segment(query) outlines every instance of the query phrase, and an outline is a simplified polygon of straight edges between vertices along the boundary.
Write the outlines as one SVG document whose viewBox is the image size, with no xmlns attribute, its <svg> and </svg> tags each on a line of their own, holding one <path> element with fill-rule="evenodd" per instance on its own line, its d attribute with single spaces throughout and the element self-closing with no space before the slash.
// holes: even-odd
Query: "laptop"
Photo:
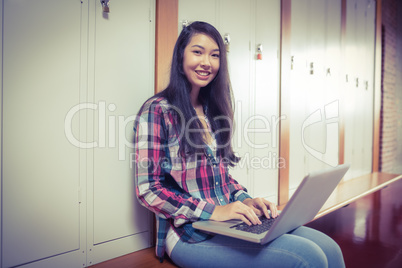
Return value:
<svg viewBox="0 0 402 268">
<path fill-rule="evenodd" d="M 241 220 L 232 220 L 221 222 L 211 220 L 195 222 L 191 225 L 195 228 L 205 232 L 219 234 L 236 238 L 255 243 L 265 244 L 273 240 L 281 235 L 289 232 L 313 220 L 335 188 L 344 176 L 350 166 L 349 164 L 344 164 L 333 168 L 308 174 L 302 181 L 278 217 L 277 216 L 268 230 L 261 233 L 252 233 L 244 230 L 238 226 L 245 226 Z"/>
</svg>

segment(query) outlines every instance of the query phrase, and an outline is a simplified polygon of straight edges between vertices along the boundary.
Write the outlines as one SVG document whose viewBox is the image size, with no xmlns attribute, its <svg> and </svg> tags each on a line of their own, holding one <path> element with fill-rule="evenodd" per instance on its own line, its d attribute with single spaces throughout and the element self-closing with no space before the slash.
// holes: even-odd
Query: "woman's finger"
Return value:
<svg viewBox="0 0 402 268">
<path fill-rule="evenodd" d="M 278 216 L 278 214 L 276 204 L 273 203 L 266 200 L 265 200 L 266 202 L 265 203 L 267 207 L 268 207 L 271 212 L 271 216 L 274 218 Z"/>
<path fill-rule="evenodd" d="M 264 214 L 266 218 L 270 218 L 269 213 L 267 208 L 268 206 L 268 201 L 262 198 L 255 198 L 254 200 L 256 207 L 258 207 L 260 211 L 260 213 Z"/>
<path fill-rule="evenodd" d="M 245 216 L 251 223 L 255 225 L 257 224 L 261 224 L 261 222 L 258 217 L 254 211 L 255 210 L 251 208 L 246 205 L 241 203 L 241 206 L 239 206 L 239 211 L 237 212 Z"/>
<path fill-rule="evenodd" d="M 253 209 L 247 209 L 247 215 L 250 220 L 251 220 L 254 225 L 261 224 L 261 222 L 257 215 L 256 214 Z"/>
<path fill-rule="evenodd" d="M 251 226 L 252 224 L 244 215 L 240 214 L 238 215 L 240 216 L 239 219 L 241 220 L 247 224 L 247 225 Z"/>
</svg>

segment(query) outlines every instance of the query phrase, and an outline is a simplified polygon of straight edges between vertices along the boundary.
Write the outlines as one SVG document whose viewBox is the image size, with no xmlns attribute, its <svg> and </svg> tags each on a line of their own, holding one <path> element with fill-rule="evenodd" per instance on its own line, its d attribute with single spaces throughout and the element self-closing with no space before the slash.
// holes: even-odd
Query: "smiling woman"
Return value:
<svg viewBox="0 0 402 268">
<path fill-rule="evenodd" d="M 302 264 L 312 267 L 326 267 L 329 262 L 336 267 L 344 267 L 341 251 L 337 244 L 324 234 L 305 227 L 298 228 L 271 243 L 263 245 L 253 244 L 219 235 L 213 236 L 193 228 L 191 223 L 202 220 L 224 221 L 234 219 L 242 220 L 248 225 L 261 225 L 260 216 L 277 218 L 278 214 L 276 205 L 262 198 L 252 198 L 244 187 L 229 175 L 229 167 L 237 164 L 240 160 L 233 152 L 231 139 L 233 122 L 232 95 L 227 63 L 226 51 L 221 35 L 212 25 L 202 22 L 194 22 L 182 30 L 175 45 L 171 69 L 170 82 L 166 89 L 146 101 L 138 113 L 135 124 L 136 170 L 137 196 L 140 203 L 156 214 L 157 223 L 157 233 L 156 253 L 162 260 L 166 252 L 176 264 L 182 267 L 191 267 L 197 265 L 204 267 L 218 266 L 229 267 L 250 265 L 259 267 L 269 264 L 274 267 L 283 266 L 292 267 Z"/>
<path fill-rule="evenodd" d="M 184 72 L 191 85 L 190 97 L 192 106 L 193 106 L 204 129 L 208 129 L 208 125 L 205 119 L 204 109 L 198 97 L 199 95 L 200 89 L 208 85 L 216 76 L 219 70 L 220 63 L 219 60 L 219 48 L 216 42 L 212 38 L 207 35 L 200 33 L 201 34 L 196 34 L 192 37 L 190 42 L 186 47 L 184 51 L 183 66 Z M 204 138 L 209 145 L 213 140 L 208 131 L 204 131 Z"/>
<path fill-rule="evenodd" d="M 181 154 L 188 153 L 203 152 L 206 143 L 212 142 L 209 137 L 219 132 L 216 140 L 218 149 L 232 166 L 240 160 L 234 155 L 231 143 L 233 119 L 233 112 L 232 93 L 228 70 L 226 50 L 221 35 L 212 25 L 202 22 L 194 22 L 183 29 L 176 43 L 173 54 L 169 84 L 165 90 L 157 94 L 153 98 L 162 97 L 175 110 L 177 132 L 185 134 L 180 136 L 179 150 Z"/>
</svg>

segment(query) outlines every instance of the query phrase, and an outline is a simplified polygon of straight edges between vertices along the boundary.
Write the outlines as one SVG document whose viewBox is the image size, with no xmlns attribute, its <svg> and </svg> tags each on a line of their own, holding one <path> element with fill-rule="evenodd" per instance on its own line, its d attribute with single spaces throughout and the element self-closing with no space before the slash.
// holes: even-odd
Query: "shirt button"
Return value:
<svg viewBox="0 0 402 268">
<path fill-rule="evenodd" d="M 223 202 L 223 199 L 221 197 L 220 201 Z"/>
<path fill-rule="evenodd" d="M 219 182 L 216 182 L 216 185 L 219 185 Z"/>
</svg>

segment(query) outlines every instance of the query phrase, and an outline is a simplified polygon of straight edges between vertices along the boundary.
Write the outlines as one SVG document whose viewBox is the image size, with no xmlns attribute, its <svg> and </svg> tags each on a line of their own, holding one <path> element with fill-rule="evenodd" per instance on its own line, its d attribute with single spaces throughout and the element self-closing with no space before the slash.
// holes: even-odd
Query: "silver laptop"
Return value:
<svg viewBox="0 0 402 268">
<path fill-rule="evenodd" d="M 236 226 L 242 223 L 240 220 L 231 220 L 222 222 L 212 221 L 197 221 L 192 224 L 194 228 L 207 232 L 224 235 L 256 243 L 264 244 L 269 242 L 283 234 L 287 233 L 311 221 L 315 217 L 347 171 L 351 165 L 343 164 L 331 169 L 312 173 L 306 176 L 302 181 L 278 217 L 274 220 L 272 225 L 269 230 L 258 234 L 236 229 Z"/>
</svg>

